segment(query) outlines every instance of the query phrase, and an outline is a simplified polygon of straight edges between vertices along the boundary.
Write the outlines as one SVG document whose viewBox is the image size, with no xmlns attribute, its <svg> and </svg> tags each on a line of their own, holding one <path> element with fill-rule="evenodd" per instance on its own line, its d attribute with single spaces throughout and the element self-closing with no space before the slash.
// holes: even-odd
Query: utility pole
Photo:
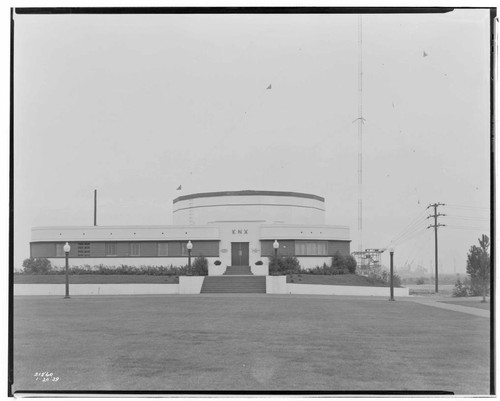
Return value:
<svg viewBox="0 0 500 401">
<path fill-rule="evenodd" d="M 94 226 L 97 226 L 97 191 L 95 188 L 94 193 Z"/>
<path fill-rule="evenodd" d="M 427 227 L 427 229 L 433 227 L 435 232 L 435 293 L 438 293 L 438 239 L 437 230 L 439 226 L 445 226 L 445 224 L 438 224 L 437 218 L 440 216 L 445 216 L 445 214 L 438 213 L 437 210 L 438 206 L 445 206 L 445 204 L 443 203 L 433 203 L 435 204 L 430 204 L 427 208 L 433 207 L 434 209 L 434 215 L 430 215 L 426 218 L 434 218 L 434 224 Z"/>
</svg>

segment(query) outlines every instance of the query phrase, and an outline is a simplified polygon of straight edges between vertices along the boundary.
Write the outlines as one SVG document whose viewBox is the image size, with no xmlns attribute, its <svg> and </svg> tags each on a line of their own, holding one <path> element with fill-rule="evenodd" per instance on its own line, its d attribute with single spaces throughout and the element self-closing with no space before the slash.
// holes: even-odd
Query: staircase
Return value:
<svg viewBox="0 0 500 401">
<path fill-rule="evenodd" d="M 252 274 L 250 266 L 227 266 L 226 271 L 222 274 L 227 275 L 254 275 Z"/>
<path fill-rule="evenodd" d="M 204 278 L 204 281 L 202 286 L 201 293 L 266 293 L 266 276 L 261 276 L 227 275 L 225 276 L 208 276 Z"/>
</svg>

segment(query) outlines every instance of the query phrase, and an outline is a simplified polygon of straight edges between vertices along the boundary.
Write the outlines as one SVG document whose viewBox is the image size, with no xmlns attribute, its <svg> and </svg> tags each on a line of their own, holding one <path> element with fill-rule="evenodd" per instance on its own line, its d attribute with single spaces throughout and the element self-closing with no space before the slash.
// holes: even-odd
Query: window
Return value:
<svg viewBox="0 0 500 401">
<path fill-rule="evenodd" d="M 162 242 L 158 243 L 158 256 L 168 256 L 168 243 L 166 242 Z"/>
<path fill-rule="evenodd" d="M 295 254 L 301 256 L 327 256 L 327 241 L 295 241 Z"/>
<path fill-rule="evenodd" d="M 64 249 L 64 244 L 60 243 L 57 243 L 56 246 L 56 257 L 63 257 L 65 256 Z"/>
<path fill-rule="evenodd" d="M 187 243 L 188 242 L 182 242 L 181 245 L 181 256 L 188 256 Z"/>
<path fill-rule="evenodd" d="M 88 242 L 79 242 L 77 245 L 77 256 L 80 257 L 90 257 L 90 243 Z"/>
<path fill-rule="evenodd" d="M 130 243 L 130 256 L 140 256 L 140 244 L 138 243 Z"/>
<path fill-rule="evenodd" d="M 116 243 L 106 243 L 106 256 L 116 256 L 117 254 L 117 248 Z"/>
</svg>

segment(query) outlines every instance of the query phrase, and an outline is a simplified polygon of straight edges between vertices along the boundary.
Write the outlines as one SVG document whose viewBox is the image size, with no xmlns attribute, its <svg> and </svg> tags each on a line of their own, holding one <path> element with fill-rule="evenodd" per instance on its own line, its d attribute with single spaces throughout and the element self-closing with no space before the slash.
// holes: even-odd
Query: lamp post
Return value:
<svg viewBox="0 0 500 401">
<path fill-rule="evenodd" d="M 190 240 L 189 240 L 186 247 L 187 247 L 188 253 L 188 269 L 190 272 L 191 266 L 191 251 L 193 247 L 193 245 Z"/>
<path fill-rule="evenodd" d="M 69 283 L 68 268 L 69 270 L 68 261 L 69 253 L 71 248 L 68 242 L 67 241 L 63 248 L 65 255 L 65 299 L 69 299 L 70 298 L 69 293 Z"/>
<path fill-rule="evenodd" d="M 389 250 L 390 252 L 390 297 L 389 301 L 395 301 L 394 297 L 394 293 L 393 274 L 393 262 L 394 248 L 390 248 Z"/>
<path fill-rule="evenodd" d="M 279 243 L 276 239 L 273 244 L 274 252 L 275 259 L 277 259 L 279 246 Z"/>
</svg>

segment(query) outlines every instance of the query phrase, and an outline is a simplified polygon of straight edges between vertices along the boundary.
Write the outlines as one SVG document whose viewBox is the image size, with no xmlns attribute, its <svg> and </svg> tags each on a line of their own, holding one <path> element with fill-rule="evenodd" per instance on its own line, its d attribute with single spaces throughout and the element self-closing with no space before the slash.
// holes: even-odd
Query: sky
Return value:
<svg viewBox="0 0 500 401">
<path fill-rule="evenodd" d="M 172 199 L 184 194 L 224 190 L 274 190 L 312 193 L 326 198 L 326 224 L 350 226 L 352 251 L 358 250 L 358 144 L 359 15 L 306 14 L 216 15 L 15 15 L 14 68 L 14 267 L 19 268 L 28 254 L 32 226 L 93 225 L 93 190 L 98 189 L 98 225 L 172 224 Z M 362 16 L 363 119 L 363 248 L 395 248 L 395 266 L 434 268 L 434 237 L 428 204 L 441 202 L 439 222 L 448 226 L 439 229 L 440 273 L 465 273 L 466 253 L 482 234 L 489 234 L 490 181 L 489 112 L 489 10 L 458 10 L 445 14 L 374 14 Z M 387 251 L 382 260 L 388 265 Z"/>
</svg>

